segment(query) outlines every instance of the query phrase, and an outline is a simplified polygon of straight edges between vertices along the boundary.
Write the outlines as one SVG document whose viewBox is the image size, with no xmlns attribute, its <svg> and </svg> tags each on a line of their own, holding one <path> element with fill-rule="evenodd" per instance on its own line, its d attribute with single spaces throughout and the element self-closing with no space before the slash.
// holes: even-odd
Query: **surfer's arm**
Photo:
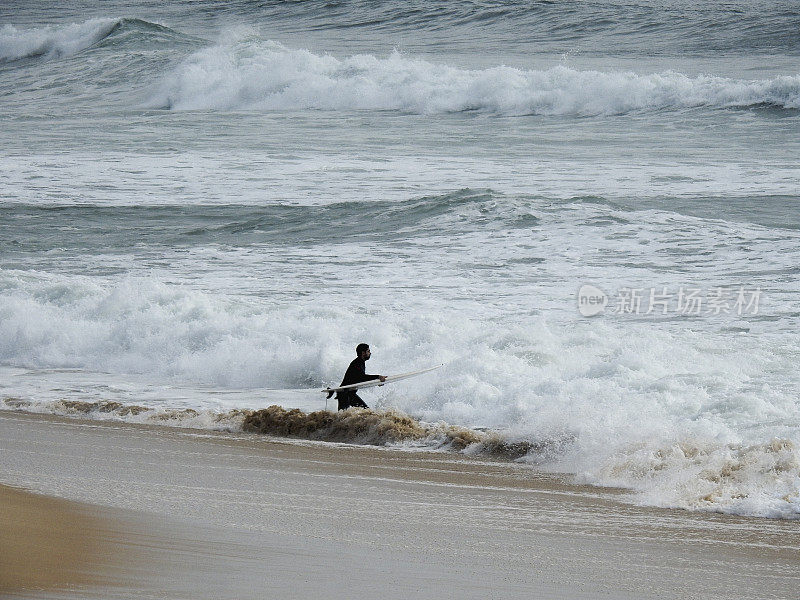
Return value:
<svg viewBox="0 0 800 600">
<path fill-rule="evenodd" d="M 386 376 L 380 375 L 366 374 L 365 369 L 364 361 L 356 359 L 350 365 L 341 384 L 339 385 L 346 385 L 350 384 L 361 383 L 378 379 L 382 382 L 386 380 Z"/>
<path fill-rule="evenodd" d="M 364 382 L 379 379 L 384 382 L 385 376 L 380 375 L 376 375 L 366 374 L 362 366 L 362 370 L 358 377 L 359 382 Z"/>
</svg>

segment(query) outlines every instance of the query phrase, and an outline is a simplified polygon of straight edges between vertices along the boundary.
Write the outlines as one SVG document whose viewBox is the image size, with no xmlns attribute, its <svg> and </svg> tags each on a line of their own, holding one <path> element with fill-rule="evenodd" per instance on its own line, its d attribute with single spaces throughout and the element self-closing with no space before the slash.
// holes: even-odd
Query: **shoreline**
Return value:
<svg viewBox="0 0 800 600">
<path fill-rule="evenodd" d="M 124 566 L 115 575 L 135 583 L 116 591 L 114 597 L 135 598 L 144 591 L 166 598 L 207 598 L 352 597 L 354 586 L 365 596 L 417 597 L 446 592 L 464 597 L 641 598 L 787 598 L 800 582 L 800 534 L 792 521 L 633 506 L 621 501 L 622 491 L 581 485 L 510 462 L 477 460 L 457 454 L 283 440 L 258 436 L 0 411 L 0 448 L 6 458 L 0 484 L 22 486 L 57 498 L 90 503 L 102 510 L 132 514 L 143 527 L 128 529 L 128 537 L 148 527 L 153 535 L 139 545 L 154 566 L 145 572 Z M 73 598 L 64 591 L 46 597 Z"/>
<path fill-rule="evenodd" d="M 160 408 L 101 401 L 97 402 L 63 401 L 63 413 L 52 407 L 46 410 L 28 401 L 7 397 L 0 403 L 0 415 L 4 412 L 94 423 L 123 424 L 135 427 L 154 427 L 157 431 L 164 428 L 247 440 L 251 436 L 274 443 L 317 444 L 343 447 L 379 449 L 399 452 L 444 454 L 470 461 L 509 462 L 535 477 L 552 476 L 575 487 L 588 487 L 600 493 L 628 497 L 630 506 L 647 506 L 660 509 L 736 516 L 759 519 L 797 521 L 797 514 L 769 514 L 734 511 L 726 504 L 690 505 L 651 503 L 638 503 L 634 497 L 642 491 L 614 482 L 577 481 L 578 473 L 541 470 L 535 461 L 517 459 L 557 451 L 571 440 L 567 437 L 539 442 L 505 436 L 504 431 L 419 421 L 410 415 L 394 410 L 332 412 L 320 409 L 285 408 L 279 405 L 271 405 L 264 409 L 232 409 L 219 412 L 197 410 L 189 408 Z M 785 447 L 791 448 L 791 442 L 773 440 L 763 446 L 774 453 Z M 731 475 L 724 467 L 717 475 L 721 480 Z"/>
</svg>

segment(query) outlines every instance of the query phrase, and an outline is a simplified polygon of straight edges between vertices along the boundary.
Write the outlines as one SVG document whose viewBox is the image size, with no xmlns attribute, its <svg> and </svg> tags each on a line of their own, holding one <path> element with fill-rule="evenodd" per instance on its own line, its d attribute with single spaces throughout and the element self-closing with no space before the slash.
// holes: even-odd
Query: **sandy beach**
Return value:
<svg viewBox="0 0 800 600">
<path fill-rule="evenodd" d="M 48 589 L 98 584 L 97 572 L 103 570 L 103 557 L 108 555 L 110 546 L 107 539 L 110 524 L 108 520 L 93 514 L 92 508 L 54 498 L 37 495 L 0 485 L 0 560 L 0 595 L 23 589 Z"/>
<path fill-rule="evenodd" d="M 798 0 L 699 2 L 680 0 L 284 1 L 2 0 L 0 12 L 0 595 L 49 600 L 449 599 L 800 600 L 800 128 L 800 4 Z M 342 411 L 330 391 L 346 379 L 372 412 Z"/>
<path fill-rule="evenodd" d="M 0 418 L 1 483 L 54 497 L 25 503 L 21 492 L 5 489 L 1 495 L 3 552 L 3 584 L 6 593 L 27 589 L 36 598 L 362 598 L 794 598 L 800 578 L 800 533 L 795 522 L 635 507 L 625 503 L 623 491 L 577 486 L 556 475 L 545 475 L 512 463 L 478 461 L 450 453 L 412 453 L 375 448 L 301 442 L 258 436 L 77 420 L 2 411 Z M 74 550 L 75 561 L 60 560 L 66 549 Z M 18 518 L 21 511 L 37 511 L 34 519 Z M 39 540 L 37 553 L 28 554 L 32 540 Z M 97 554 L 101 540 L 114 541 Z"/>
</svg>

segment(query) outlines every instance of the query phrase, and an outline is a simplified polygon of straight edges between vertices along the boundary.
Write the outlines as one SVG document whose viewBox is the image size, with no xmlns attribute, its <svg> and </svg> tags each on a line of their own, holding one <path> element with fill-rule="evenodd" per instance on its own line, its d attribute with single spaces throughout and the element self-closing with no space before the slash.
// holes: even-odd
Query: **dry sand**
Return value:
<svg viewBox="0 0 800 600">
<path fill-rule="evenodd" d="M 120 540 L 116 555 L 99 561 L 79 531 L 102 540 L 108 527 L 61 502 L 39 498 L 43 518 L 71 525 L 48 530 L 53 554 L 35 559 L 51 566 L 47 585 L 87 583 L 73 574 L 95 578 L 96 587 L 36 593 L 36 598 L 184 598 L 188 599 L 307 598 L 703 598 L 796 599 L 800 575 L 800 527 L 792 522 L 635 507 L 624 503 L 624 492 L 572 485 L 567 480 L 510 463 L 484 462 L 446 453 L 417 453 L 271 439 L 264 436 L 206 432 L 0 412 L 0 482 L 63 498 L 95 504 L 114 517 Z M 13 517 L 2 524 L 16 548 L 27 538 L 26 526 Z M 35 575 L 36 569 L 15 558 L 10 568 L 19 581 Z M 84 548 L 76 562 L 58 561 L 59 548 Z M 115 560 L 134 547 L 143 557 L 140 561 Z M 0 510 L 15 506 L 11 491 L 0 496 Z"/>
</svg>

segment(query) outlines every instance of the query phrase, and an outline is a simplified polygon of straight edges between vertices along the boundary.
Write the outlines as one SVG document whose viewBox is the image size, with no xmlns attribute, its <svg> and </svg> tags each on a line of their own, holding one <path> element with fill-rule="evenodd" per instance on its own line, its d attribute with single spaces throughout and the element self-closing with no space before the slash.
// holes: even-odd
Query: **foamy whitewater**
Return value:
<svg viewBox="0 0 800 600">
<path fill-rule="evenodd" d="M 580 482 L 629 488 L 634 503 L 790 519 L 800 516 L 800 270 L 800 36 L 800 9 L 789 1 L 581 3 L 575 2 L 406 3 L 76 2 L 40 7 L 14 0 L 0 9 L 0 408 L 164 424 L 504 456 L 574 475 Z M 345 417 L 257 411 L 273 404 L 310 413 L 326 408 L 321 388 L 339 382 L 358 342 L 372 345 L 371 372 L 398 373 L 446 363 L 439 371 L 361 394 L 382 416 Z M 605 309 L 593 317 L 578 310 L 582 285 L 605 295 Z"/>
</svg>

